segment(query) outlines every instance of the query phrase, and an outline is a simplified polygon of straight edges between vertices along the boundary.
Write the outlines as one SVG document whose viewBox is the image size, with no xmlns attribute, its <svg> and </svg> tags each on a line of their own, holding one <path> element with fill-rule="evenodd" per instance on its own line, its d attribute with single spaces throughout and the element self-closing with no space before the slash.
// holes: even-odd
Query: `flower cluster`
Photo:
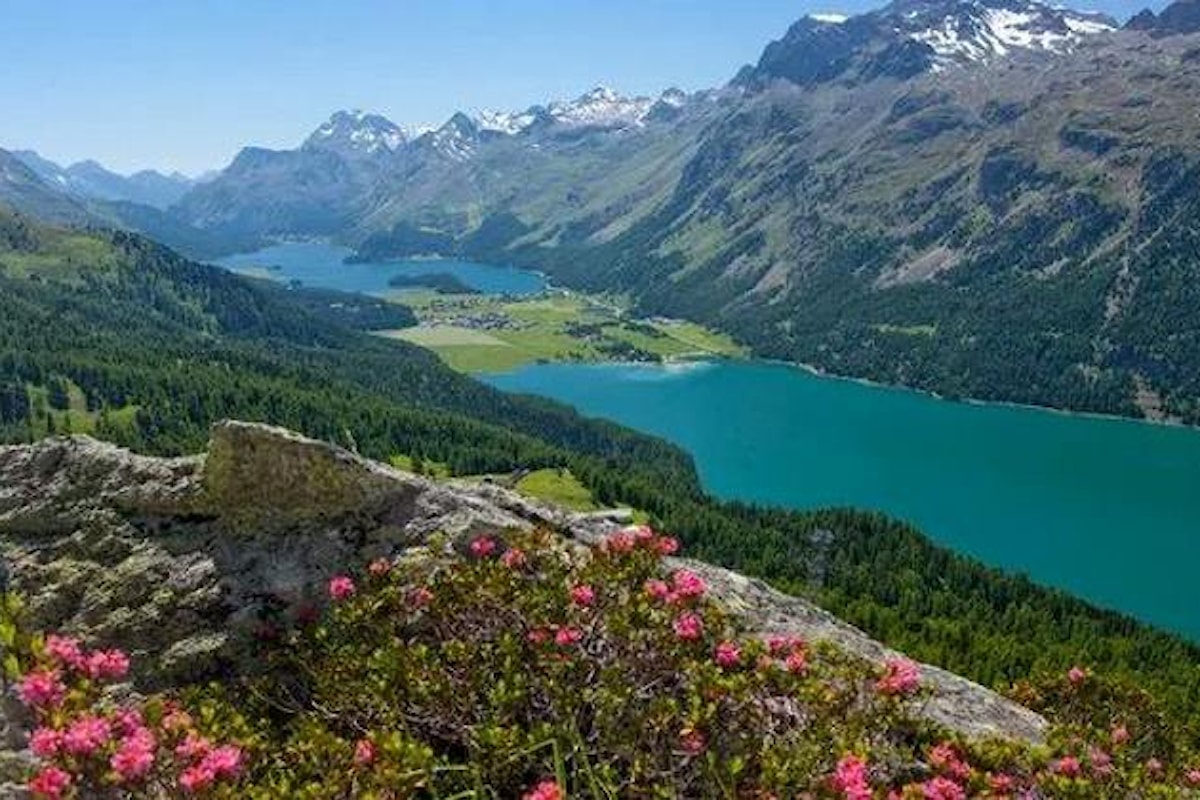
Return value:
<svg viewBox="0 0 1200 800">
<path fill-rule="evenodd" d="M 28 788 L 40 800 L 77 796 L 162 797 L 195 794 L 266 799 L 302 786 L 308 797 L 488 796 L 559 800 L 568 796 L 807 797 L 817 800 L 933 800 L 1186 796 L 1200 790 L 1200 766 L 1185 749 L 1168 747 L 1137 710 L 1140 697 L 1109 697 L 1104 677 L 1081 667 L 1057 672 L 1047 683 L 1016 690 L 1020 698 L 1055 722 L 1044 746 L 955 740 L 917 715 L 931 689 L 917 663 L 898 657 L 873 665 L 823 642 L 787 635 L 748 635 L 738 627 L 704 579 L 705 568 L 663 560 L 679 551 L 679 541 L 641 525 L 619 531 L 594 548 L 572 545 L 545 531 L 487 534 L 423 559 L 377 559 L 350 574 L 337 574 L 324 586 L 332 603 L 313 624 L 283 629 L 263 646 L 264 667 L 252 686 L 260 717 L 246 720 L 245 692 L 203 694 L 207 719 L 240 719 L 271 742 L 250 771 L 242 748 L 213 740 L 230 738 L 228 729 L 205 724 L 203 732 L 183 707 L 153 700 L 134 706 L 107 702 L 99 687 L 125 677 L 130 663 L 119 651 L 85 651 L 76 640 L 50 636 L 17 688 L 40 722 L 29 747 L 41 763 Z"/>
<path fill-rule="evenodd" d="M 104 686 L 127 677 L 131 661 L 121 650 L 87 650 L 75 639 L 51 634 L 36 654 L 35 665 L 18 683 L 18 696 L 33 714 L 37 726 L 30 735 L 29 748 L 40 763 L 27 785 L 32 796 L 41 800 L 95 796 L 118 791 L 125 795 L 161 793 L 163 786 L 175 787 L 175 794 L 198 792 L 218 782 L 233 783 L 242 772 L 243 752 L 234 745 L 215 745 L 197 733 L 190 714 L 157 701 L 140 704 L 116 704 L 107 699 Z"/>
<path fill-rule="evenodd" d="M 567 796 L 571 768 L 551 754 L 587 746 L 577 758 L 597 774 L 620 776 L 611 792 L 617 795 L 666 780 L 701 796 L 725 785 L 790 794 L 830 789 L 835 754 L 848 747 L 867 754 L 871 744 L 891 748 L 870 731 L 876 718 L 901 719 L 905 714 L 874 666 L 792 636 L 741 636 L 710 592 L 700 567 L 666 565 L 663 558 L 679 553 L 679 541 L 642 525 L 619 530 L 590 551 L 570 548 L 549 532 L 482 535 L 447 551 L 462 554 L 444 561 L 367 564 L 361 576 L 338 574 L 329 581 L 330 611 L 324 624 L 280 641 L 278 673 L 287 675 L 286 693 L 314 698 L 308 738 L 282 751 L 312 754 L 311 766 L 296 762 L 291 768 L 337 796 L 434 788 L 448 795 L 483 784 L 498 795 L 544 800 Z M 776 737 L 764 752 L 762 730 L 785 730 L 798 719 L 811 720 L 810 733 Z M 898 661 L 903 696 L 919 691 Z M 300 691 L 293 682 L 298 675 L 312 676 Z M 476 777 L 457 782 L 464 769 Z"/>
<path fill-rule="evenodd" d="M 886 674 L 876 682 L 876 688 L 881 694 L 896 696 L 908 696 L 917 692 L 921 686 L 920 669 L 914 662 L 901 658 L 887 660 L 885 664 Z"/>
</svg>

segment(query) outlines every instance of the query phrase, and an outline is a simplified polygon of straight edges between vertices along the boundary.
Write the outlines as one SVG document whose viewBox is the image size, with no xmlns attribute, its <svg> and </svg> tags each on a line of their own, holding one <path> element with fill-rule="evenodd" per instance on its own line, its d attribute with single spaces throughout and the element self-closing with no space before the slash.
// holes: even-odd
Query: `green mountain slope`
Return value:
<svg viewBox="0 0 1200 800">
<path fill-rule="evenodd" d="M 614 240 L 554 248 L 517 242 L 496 257 L 524 259 L 580 286 L 630 291 L 648 311 L 691 317 L 731 330 L 765 356 L 806 362 L 831 371 L 916 386 L 949 395 L 1016 401 L 1122 414 L 1169 416 L 1200 423 L 1200 397 L 1191 378 L 1200 308 L 1187 297 L 1197 263 L 1194 247 L 1200 141 L 1181 111 L 1200 89 L 1200 62 L 1190 56 L 1198 42 L 1182 37 L 1154 41 L 1122 33 L 1091 44 L 1048 70 L 1039 59 L 1011 59 L 1001 72 L 961 70 L 908 80 L 808 87 L 773 84 L 707 129 L 669 200 Z"/>
<path fill-rule="evenodd" d="M 232 171 L 181 204 L 195 224 L 246 225 L 249 230 L 335 233 L 372 258 L 436 252 L 538 266 L 570 285 L 632 294 L 644 312 L 689 317 L 736 334 L 761 355 L 811 364 L 823 369 L 962 396 L 1200 423 L 1200 391 L 1194 379 L 1200 309 L 1192 300 L 1200 144 L 1191 109 L 1200 90 L 1200 35 L 1189 32 L 1187 1 L 1121 31 L 1103 18 L 1024 2 L 1018 15 L 1038 29 L 1018 35 L 996 22 L 1012 12 L 1004 3 L 906 0 L 840 23 L 805 17 L 723 90 L 693 95 L 624 127 L 582 130 L 535 123 L 512 135 L 489 132 L 461 114 L 440 130 L 373 161 L 372 174 L 323 151 L 341 166 L 321 172 L 339 191 L 307 188 L 290 173 Z M 270 159 L 318 170 L 314 155 L 304 149 Z M 962 36 L 951 49 L 928 33 L 944 22 Z M 1012 45 L 1021 38 L 1064 43 L 1043 49 Z"/>
<path fill-rule="evenodd" d="M 662 528 L 682 536 L 695 556 L 770 579 L 783 589 L 812 597 L 869 632 L 909 652 L 990 685 L 1001 685 L 1034 671 L 1091 662 L 1162 690 L 1181 721 L 1200 709 L 1200 649 L 1181 640 L 937 548 L 915 530 L 878 516 L 848 511 L 793 513 L 718 503 L 703 496 L 688 456 L 668 445 L 534 398 L 510 397 L 451 372 L 426 351 L 352 330 L 281 290 L 181 259 L 165 249 L 125 233 L 84 233 L 47 227 L 5 214 L 0 225 L 0 440 L 21 441 L 70 426 L 153 453 L 195 452 L 203 448 L 210 423 L 229 416 L 281 424 L 327 440 L 350 444 L 378 459 L 400 454 L 448 465 L 457 475 L 564 466 L 602 503 L 622 503 L 647 511 Z"/>
</svg>

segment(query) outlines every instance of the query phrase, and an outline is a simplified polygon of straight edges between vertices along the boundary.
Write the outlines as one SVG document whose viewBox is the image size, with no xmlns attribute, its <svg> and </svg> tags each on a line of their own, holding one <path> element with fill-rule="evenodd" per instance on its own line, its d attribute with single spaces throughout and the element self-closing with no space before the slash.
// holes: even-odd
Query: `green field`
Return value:
<svg viewBox="0 0 1200 800">
<path fill-rule="evenodd" d="M 41 247 L 27 251 L 8 249 L 0 257 L 0 272 L 11 277 L 24 278 L 35 274 L 44 280 L 54 280 L 73 285 L 82 283 L 82 271 L 105 272 L 117 264 L 117 255 L 110 244 L 85 233 L 54 230 L 38 232 L 42 240 Z"/>
<path fill-rule="evenodd" d="M 104 427 L 110 432 L 117 429 L 130 430 L 134 428 L 138 407 L 131 405 L 100 410 L 89 410 L 84 392 L 74 383 L 64 379 L 60 384 L 61 399 L 55 401 L 51 390 L 48 386 L 28 385 L 27 389 L 31 410 L 29 426 L 31 434 L 36 438 L 49 435 L 98 434 L 98 427 Z"/>
<path fill-rule="evenodd" d="M 451 478 L 451 471 L 448 464 L 400 454 L 390 456 L 389 461 L 391 466 L 397 469 L 422 475 L 432 478 Z"/>
<path fill-rule="evenodd" d="M 511 300 L 493 297 L 436 295 L 431 293 L 409 293 L 395 298 L 412 307 L 422 324 L 408 330 L 381 332 L 386 336 L 398 338 L 432 349 L 451 367 L 462 372 L 501 372 L 529 363 L 555 361 L 663 361 L 713 356 L 740 357 L 745 353 L 732 339 L 690 322 L 671 320 L 637 320 L 628 317 L 620 300 L 565 293 L 523 300 Z"/>
<path fill-rule="evenodd" d="M 566 468 L 537 470 L 528 474 L 518 481 L 514 488 L 518 493 L 576 511 L 592 511 L 598 508 L 590 491 Z"/>
</svg>

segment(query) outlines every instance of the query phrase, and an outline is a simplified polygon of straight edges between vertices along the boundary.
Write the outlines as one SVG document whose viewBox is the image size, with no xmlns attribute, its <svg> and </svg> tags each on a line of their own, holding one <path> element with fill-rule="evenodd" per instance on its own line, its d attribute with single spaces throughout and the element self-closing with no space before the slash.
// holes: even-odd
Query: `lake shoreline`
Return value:
<svg viewBox="0 0 1200 800">
<path fill-rule="evenodd" d="M 746 360 L 798 369 L 815 377 L 858 384 L 867 387 L 908 392 L 948 403 L 968 406 L 1009 408 L 1043 412 L 1070 417 L 1108 421 L 1125 422 L 1163 428 L 1188 430 L 1200 432 L 1200 426 L 1187 424 L 1176 419 L 1157 419 L 1099 412 L 1075 410 L 1054 406 L 1003 400 L 989 400 L 969 397 L 951 398 L 935 391 L 897 383 L 889 383 L 861 377 L 831 372 L 807 363 L 750 356 Z"/>
<path fill-rule="evenodd" d="M 1084 599 L 1096 606 L 1170 630 L 1200 644 L 1200 621 L 1188 611 L 1200 601 L 1200 590 L 1187 579 L 1194 530 L 1200 523 L 1200 501 L 1193 490 L 1200 473 L 1200 441 L 1181 426 L 1110 425 L 1111 421 L 1140 422 L 1130 418 L 1072 412 L 1010 403 L 946 402 L 931 393 L 822 372 L 789 362 L 753 359 L 708 359 L 674 365 L 629 362 L 540 364 L 475 377 L 502 390 L 541 396 L 571 405 L 586 416 L 606 419 L 674 443 L 692 455 L 706 491 L 721 499 L 783 509 L 870 509 L 907 523 L 941 546 L 988 565 Z"/>
</svg>

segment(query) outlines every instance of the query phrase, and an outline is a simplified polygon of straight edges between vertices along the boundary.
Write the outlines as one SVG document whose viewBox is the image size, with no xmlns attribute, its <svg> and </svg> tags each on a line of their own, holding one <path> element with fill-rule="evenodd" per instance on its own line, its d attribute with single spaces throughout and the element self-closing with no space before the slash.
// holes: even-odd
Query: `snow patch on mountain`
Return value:
<svg viewBox="0 0 1200 800">
<path fill-rule="evenodd" d="M 350 111 L 338 111 L 309 137 L 308 146 L 369 154 L 384 152 L 394 152 L 407 143 L 408 137 L 400 127 L 383 116 L 355 109 Z"/>
<path fill-rule="evenodd" d="M 516 135 L 528 129 L 537 119 L 537 115 L 530 110 L 521 112 L 485 111 L 475 116 L 475 121 L 481 130 L 504 135 Z"/>
<path fill-rule="evenodd" d="M 601 86 L 572 101 L 552 103 L 547 109 L 548 116 L 557 124 L 569 128 L 615 128 L 635 126 L 641 123 L 654 101 L 646 97 L 626 98 L 610 88 Z"/>
<path fill-rule="evenodd" d="M 691 96 L 677 88 L 668 89 L 657 98 L 643 97 L 627 97 L 608 87 L 600 86 L 572 100 L 558 100 L 545 105 L 535 105 L 523 111 L 483 111 L 470 118 L 481 132 L 505 136 L 517 136 L 536 129 L 581 130 L 587 129 L 620 130 L 643 126 L 654 108 L 682 109 L 688 102 Z"/>
<path fill-rule="evenodd" d="M 480 128 L 477 122 L 464 114 L 458 113 L 440 128 L 422 137 L 419 142 L 450 161 L 463 162 L 471 159 L 474 155 L 480 139 Z"/>
<path fill-rule="evenodd" d="M 1032 2 L 1001 0 L 997 2 L 972 1 L 974 2 L 929 3 L 896 16 L 898 31 L 929 46 L 936 55 L 935 69 L 955 63 L 980 62 L 1021 50 L 1052 52 L 1065 52 L 1081 38 L 1115 30 L 1115 24 L 1103 15 L 1082 13 Z"/>
<path fill-rule="evenodd" d="M 808 16 L 815 21 L 828 24 L 841 24 L 847 21 L 848 16 L 840 13 L 811 13 Z"/>
</svg>

